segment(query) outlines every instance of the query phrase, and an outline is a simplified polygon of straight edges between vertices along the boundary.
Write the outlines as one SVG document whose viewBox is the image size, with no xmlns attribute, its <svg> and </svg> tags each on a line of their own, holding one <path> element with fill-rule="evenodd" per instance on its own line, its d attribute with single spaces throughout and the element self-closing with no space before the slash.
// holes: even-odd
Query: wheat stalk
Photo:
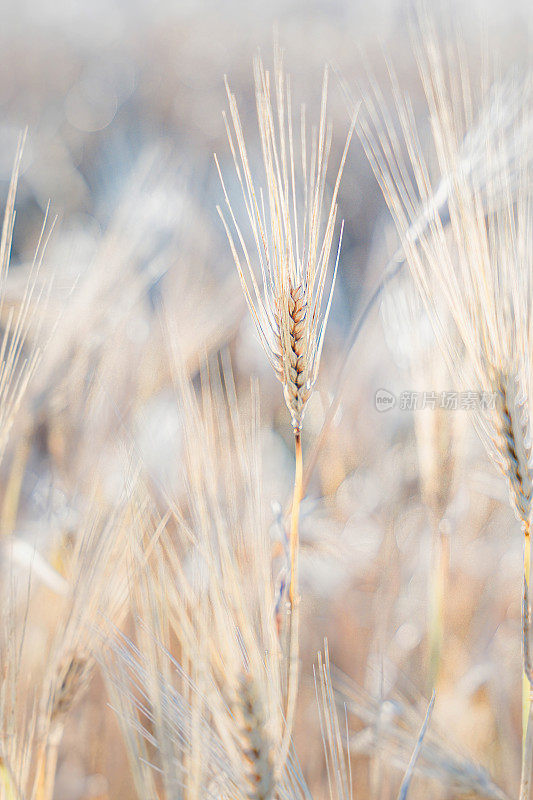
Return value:
<svg viewBox="0 0 533 800">
<path fill-rule="evenodd" d="M 530 428 L 532 353 L 531 327 L 533 300 L 531 177 L 532 79 L 528 74 L 523 84 L 522 123 L 512 120 L 502 97 L 494 110 L 500 122 L 496 134 L 484 140 L 482 160 L 489 176 L 482 191 L 472 171 L 466 168 L 459 144 L 467 137 L 475 100 L 458 51 L 446 61 L 429 20 L 422 16 L 420 33 L 415 44 L 430 115 L 433 142 L 440 175 L 448 176 L 452 189 L 446 217 L 432 203 L 432 176 L 421 149 L 409 102 L 394 86 L 399 121 L 396 127 L 383 107 L 371 102 L 363 128 L 368 150 L 400 235 L 406 258 L 433 325 L 439 343 L 459 388 L 481 391 L 496 399 L 486 412 L 478 406 L 473 418 L 488 452 L 508 482 L 511 504 L 524 530 L 524 671 L 527 681 L 523 702 L 525 743 L 531 691 L 525 656 L 529 650 L 529 621 L 528 594 L 530 550 L 531 480 Z M 413 224 L 419 217 L 419 208 L 429 209 L 429 218 L 424 230 L 412 236 Z M 454 325 L 448 326 L 438 310 L 443 303 Z M 518 134 L 510 141 L 504 130 L 510 124 Z M 518 163 L 502 171 L 501 164 L 509 164 L 512 156 Z M 496 196 L 500 199 L 495 207 L 491 200 Z"/>
<path fill-rule="evenodd" d="M 520 176 L 524 163 L 533 162 L 533 146 L 531 132 L 532 119 L 522 113 L 525 98 L 529 95 L 528 78 L 513 69 L 503 80 L 494 82 L 484 98 L 478 114 L 464 134 L 455 166 L 460 165 L 461 171 L 468 174 L 479 192 L 486 198 L 488 207 L 497 209 L 503 200 L 499 176 L 505 176 L 505 182 L 513 193 L 521 184 Z M 372 311 L 382 298 L 386 289 L 403 270 L 406 260 L 404 249 L 400 246 L 382 269 L 379 281 L 354 318 L 345 340 L 345 346 L 332 382 L 332 397 L 319 433 L 307 458 L 303 484 L 304 492 L 331 426 L 339 410 L 346 381 L 350 373 L 351 361 L 357 340 Z M 444 173 L 439 179 L 433 191 L 421 205 L 409 224 L 408 237 L 415 242 L 426 232 L 436 211 L 446 225 L 449 221 L 449 205 L 454 202 L 454 176 Z M 377 176 L 381 181 L 381 171 L 378 164 L 379 159 L 367 134 L 365 120 L 355 128 Z M 364 103 L 370 116 L 377 118 L 371 93 L 378 88 L 371 78 L 372 89 L 360 87 L 361 96 L 365 98 Z M 485 156 L 487 147 L 493 142 L 504 140 L 505 144 L 496 162 L 487 163 Z M 343 78 L 339 76 L 351 112 L 359 108 Z M 379 104 L 384 101 L 378 90 Z"/>
<path fill-rule="evenodd" d="M 287 733 L 283 750 L 286 755 L 294 718 L 297 686 L 298 632 L 298 580 L 299 512 L 303 489 L 303 462 L 301 436 L 306 407 L 317 379 L 325 331 L 331 305 L 340 249 L 340 239 L 329 290 L 326 289 L 337 211 L 337 196 L 355 120 L 350 128 L 335 181 L 331 202 L 325 204 L 326 180 L 332 133 L 326 119 L 328 72 L 324 73 L 319 125 L 312 135 L 309 152 L 304 108 L 301 113 L 300 134 L 300 159 L 295 155 L 290 80 L 285 76 L 282 52 L 276 47 L 273 80 L 258 57 L 254 63 L 256 104 L 267 192 L 256 190 L 235 97 L 226 83 L 231 123 L 225 117 L 226 129 L 256 251 L 257 270 L 253 265 L 217 162 L 227 208 L 235 234 L 219 209 L 242 286 L 260 341 L 278 378 L 281 382 L 294 433 L 295 457 L 295 474 L 290 529 L 290 587 L 289 682 L 286 717 Z"/>
<path fill-rule="evenodd" d="M 417 409 L 414 415 L 414 427 L 417 447 L 421 496 L 427 509 L 432 536 L 432 565 L 429 576 L 428 685 L 430 693 L 439 682 L 444 632 L 444 604 L 448 581 L 450 531 L 446 514 L 454 490 L 458 446 L 464 430 L 464 421 L 461 414 L 450 413 L 450 409 L 439 407 L 439 399 L 427 408 Z M 449 385 L 449 371 L 439 350 L 431 324 L 409 272 L 401 275 L 383 296 L 382 313 L 389 346 L 402 367 L 408 366 L 413 388 L 424 394 L 430 386 L 433 398 L 438 398 L 441 390 Z M 438 312 L 445 318 L 449 316 L 445 307 Z"/>
</svg>

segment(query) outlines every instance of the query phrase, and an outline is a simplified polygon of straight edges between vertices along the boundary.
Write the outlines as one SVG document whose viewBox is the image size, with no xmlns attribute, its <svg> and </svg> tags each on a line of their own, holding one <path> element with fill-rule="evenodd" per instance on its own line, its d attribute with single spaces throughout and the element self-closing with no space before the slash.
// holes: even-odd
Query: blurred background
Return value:
<svg viewBox="0 0 533 800">
<path fill-rule="evenodd" d="M 289 498 L 293 467 L 292 440 L 281 390 L 253 332 L 217 208 L 223 197 L 213 158 L 215 152 L 239 213 L 238 188 L 221 112 L 227 107 L 224 75 L 236 95 L 253 170 L 262 176 L 251 63 L 259 48 L 267 66 L 271 66 L 274 30 L 284 50 L 295 106 L 305 101 L 311 118 L 317 119 L 324 64 L 330 64 L 329 115 L 333 123 L 332 173 L 339 161 L 351 117 L 339 76 L 358 100 L 358 85 L 368 66 L 390 96 L 386 59 L 393 63 L 403 90 L 410 92 L 423 142 L 428 132 L 427 114 L 409 33 L 415 6 L 403 0 L 214 1 L 2 0 L 0 34 L 0 203 L 5 204 L 18 135 L 27 127 L 7 297 L 15 305 L 25 282 L 48 205 L 48 220 L 57 218 L 45 255 L 41 281 L 53 274 L 43 338 L 49 341 L 2 465 L 2 531 L 32 545 L 48 564 L 60 543 L 74 535 L 95 483 L 103 508 L 112 507 L 122 480 L 125 459 L 116 442 L 125 440 L 143 460 L 155 497 L 163 504 L 163 489 L 179 497 L 181 432 L 169 356 L 169 335 L 194 376 L 200 359 L 230 352 L 239 396 L 246 397 L 252 375 L 261 385 L 261 440 L 266 514 L 273 528 Z M 375 390 L 450 389 L 448 377 L 412 376 L 400 337 L 418 337 L 417 318 L 400 333 L 386 313 L 373 312 L 353 352 L 337 418 L 319 454 L 302 510 L 303 677 L 296 745 L 304 774 L 317 797 L 326 785 L 311 666 L 327 635 L 332 662 L 347 675 L 355 796 L 394 797 L 428 699 L 426 634 L 434 522 L 423 451 L 436 421 L 397 406 L 385 414 L 375 408 Z M 425 775 L 441 781 L 412 786 L 423 797 L 472 796 L 472 787 L 456 789 L 452 774 L 474 770 L 480 796 L 499 796 L 475 771 L 479 762 L 508 793 L 517 785 L 520 760 L 520 613 L 521 537 L 502 483 L 478 443 L 465 411 L 456 411 L 444 418 L 445 442 L 434 454 L 449 478 L 442 516 L 451 557 L 444 655 L 434 719 L 450 746 Z M 339 216 L 345 223 L 339 270 L 318 385 L 306 419 L 304 449 L 311 450 L 333 392 L 349 327 L 398 244 L 383 198 L 358 140 L 353 138 L 339 195 Z M 101 701 L 97 680 L 70 722 L 59 757 L 56 798 L 130 797 L 131 790 L 118 730 Z M 474 82 L 489 52 L 501 73 L 530 60 L 533 22 L 530 0 L 430 3 L 438 28 L 460 32 Z M 402 730 L 386 769 L 380 759 L 380 726 L 385 718 Z M 54 627 L 54 604 L 47 604 L 45 627 Z M 401 714 L 420 708 L 409 723 Z"/>
</svg>

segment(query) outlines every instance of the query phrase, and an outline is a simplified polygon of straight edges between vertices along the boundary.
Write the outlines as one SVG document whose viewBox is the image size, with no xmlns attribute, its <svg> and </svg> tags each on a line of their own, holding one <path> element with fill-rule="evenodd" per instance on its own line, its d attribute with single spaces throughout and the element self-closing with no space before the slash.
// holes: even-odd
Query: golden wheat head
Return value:
<svg viewBox="0 0 533 800">
<path fill-rule="evenodd" d="M 331 147 L 332 131 L 326 120 L 327 92 L 327 70 L 324 75 L 319 125 L 312 135 L 310 149 L 307 140 L 305 110 L 301 110 L 299 155 L 296 150 L 293 132 L 290 80 L 285 76 L 281 52 L 276 48 L 273 84 L 259 57 L 254 64 L 257 112 L 266 184 L 266 191 L 256 189 L 235 97 L 227 86 L 231 123 L 225 118 L 227 133 L 257 253 L 254 266 L 221 176 L 226 203 L 241 254 L 228 224 L 220 211 L 246 299 L 262 345 L 284 389 L 284 395 L 295 433 L 300 433 L 306 406 L 317 378 L 324 335 L 330 308 L 338 260 L 338 250 L 330 286 L 326 287 L 337 212 L 337 196 L 353 127 L 350 129 L 336 178 L 331 203 L 325 201 L 328 160 Z"/>
</svg>

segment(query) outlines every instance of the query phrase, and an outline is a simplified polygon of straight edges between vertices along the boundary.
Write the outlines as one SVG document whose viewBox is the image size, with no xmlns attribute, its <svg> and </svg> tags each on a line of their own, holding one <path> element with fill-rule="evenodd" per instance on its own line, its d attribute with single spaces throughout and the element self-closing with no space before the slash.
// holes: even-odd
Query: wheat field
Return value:
<svg viewBox="0 0 533 800">
<path fill-rule="evenodd" d="M 398 800 L 529 799 L 533 754 L 533 666 L 530 600 L 530 534 L 533 498 L 531 409 L 533 405 L 533 19 L 529 2 L 347 2 L 191 2 L 3 0 L 0 33 L 0 800 Z"/>
</svg>

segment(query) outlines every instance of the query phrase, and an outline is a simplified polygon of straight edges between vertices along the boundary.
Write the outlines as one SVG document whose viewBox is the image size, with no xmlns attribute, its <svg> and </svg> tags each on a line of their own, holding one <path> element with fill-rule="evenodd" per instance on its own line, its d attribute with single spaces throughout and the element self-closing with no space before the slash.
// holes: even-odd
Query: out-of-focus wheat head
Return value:
<svg viewBox="0 0 533 800">
<path fill-rule="evenodd" d="M 532 672 L 529 645 L 530 526 L 532 491 L 530 436 L 533 280 L 531 179 L 533 140 L 533 75 L 527 72 L 521 83 L 520 112 L 507 112 L 508 102 L 496 91 L 491 99 L 493 115 L 500 125 L 489 125 L 482 141 L 481 161 L 466 159 L 462 148 L 473 125 L 475 106 L 486 107 L 481 86 L 481 103 L 472 90 L 460 43 L 451 41 L 441 47 L 432 24 L 422 14 L 415 42 L 420 72 L 430 114 L 431 137 L 440 183 L 451 186 L 445 215 L 435 206 L 431 186 L 436 184 L 423 152 L 410 104 L 394 85 L 399 124 L 394 123 L 386 109 L 371 101 L 362 136 L 398 229 L 405 255 L 458 388 L 477 393 L 473 419 L 490 456 L 507 479 L 511 504 L 524 530 L 523 650 L 524 656 L 523 707 L 523 732 L 531 739 L 523 749 L 523 770 L 520 798 L 528 797 L 533 747 L 533 728 L 530 721 Z M 453 323 L 450 327 L 439 310 L 441 302 Z M 481 164 L 486 170 L 481 189 L 478 173 Z M 517 134 L 509 136 L 508 116 L 515 121 L 510 128 Z"/>
<path fill-rule="evenodd" d="M 315 687 L 319 712 L 320 725 L 325 755 L 330 799 L 335 800 L 353 800 L 352 780 L 348 750 L 348 734 L 346 730 L 346 742 L 343 738 L 337 711 L 335 694 L 331 678 L 328 644 L 326 640 L 323 654 L 319 652 L 318 657 L 318 668 L 314 669 L 315 679 Z"/>
<path fill-rule="evenodd" d="M 421 496 L 427 508 L 432 537 L 432 568 L 429 575 L 428 588 L 429 600 L 428 661 L 429 665 L 428 686 L 432 690 L 440 677 L 444 630 L 444 611 L 448 582 L 450 539 L 451 527 L 446 515 L 457 485 L 457 475 L 465 423 L 464 414 L 453 407 L 449 408 L 443 400 L 450 385 L 449 369 L 439 350 L 434 331 L 411 275 L 405 272 L 388 286 L 383 299 L 382 310 L 390 347 L 400 364 L 408 367 L 412 388 L 425 402 L 425 407 L 414 409 L 414 425 L 418 455 Z M 450 315 L 444 304 L 440 302 L 438 294 L 433 294 L 433 300 L 442 320 L 449 319 Z M 456 358 L 462 358 L 462 349 L 456 340 Z"/>
<path fill-rule="evenodd" d="M 3 626 L 1 646 L 4 659 L 0 685 L 0 716 L 3 734 L 0 752 L 5 771 L 0 777 L 0 788 L 5 792 L 9 775 L 17 788 L 13 797 L 26 797 L 38 800 L 51 800 L 54 790 L 58 755 L 67 718 L 89 682 L 94 665 L 94 652 L 99 640 L 97 629 L 103 615 L 117 625 L 122 622 L 127 606 L 127 584 L 122 555 L 126 549 L 131 530 L 130 494 L 126 491 L 121 504 L 104 516 L 96 500 L 88 506 L 85 520 L 81 523 L 74 549 L 69 558 L 64 552 L 64 589 L 61 597 L 53 597 L 48 586 L 31 589 L 31 577 L 21 586 L 14 575 L 8 575 L 5 583 L 12 586 L 10 591 L 3 585 Z M 34 638 L 37 623 L 41 625 L 44 606 L 54 618 L 54 629 L 45 645 L 36 651 Z"/>
<path fill-rule="evenodd" d="M 195 780 L 206 796 L 252 798 L 294 797 L 290 785 L 300 783 L 291 757 L 286 764 L 280 755 L 284 729 L 282 671 L 283 659 L 276 627 L 276 597 L 271 564 L 271 547 L 262 518 L 260 477 L 256 445 L 257 406 L 254 392 L 249 421 L 240 416 L 228 367 L 222 383 L 215 372 L 204 371 L 202 395 L 199 400 L 183 368 L 178 367 L 178 393 L 184 433 L 184 474 L 188 499 L 179 508 L 172 503 L 171 523 L 161 530 L 161 546 L 134 592 L 137 612 L 144 625 L 142 652 L 152 654 L 147 660 L 137 655 L 136 683 L 142 668 L 147 678 L 140 683 L 146 701 L 139 707 L 146 726 L 153 723 L 159 768 L 164 776 L 176 774 L 183 783 Z M 124 672 L 125 643 L 115 643 L 107 669 L 115 698 L 119 686 L 123 695 L 133 697 L 131 663 Z M 166 662 L 169 630 L 179 643 L 179 664 Z M 130 719 L 132 710 L 122 709 L 121 716 Z M 132 748 L 141 746 L 128 734 Z"/>
<path fill-rule="evenodd" d="M 387 687 L 385 696 L 376 697 L 338 671 L 334 675 L 334 686 L 351 716 L 363 724 L 363 728 L 350 735 L 350 750 L 352 754 L 364 753 L 379 759 L 382 768 L 405 771 L 424 718 L 424 701 L 419 695 L 414 695 L 412 686 L 405 691 L 399 686 Z M 491 778 L 488 772 L 461 750 L 433 723 L 424 738 L 418 759 L 414 768 L 416 773 L 431 781 L 431 790 L 425 785 L 426 796 L 432 796 L 442 787 L 446 797 L 450 792 L 457 796 L 489 798 L 493 800 L 505 800 L 507 796 Z"/>
<path fill-rule="evenodd" d="M 442 521 L 452 497 L 455 484 L 457 461 L 464 425 L 463 415 L 451 412 L 442 401 L 442 393 L 450 387 L 449 371 L 437 343 L 432 325 L 410 274 L 403 274 L 387 287 L 382 304 L 382 313 L 387 341 L 394 356 L 403 369 L 407 368 L 412 389 L 425 399 L 425 408 L 417 408 L 413 419 L 416 439 L 422 497 L 432 517 L 432 523 L 437 526 Z M 439 313 L 443 318 L 449 312 L 441 305 Z"/>
<path fill-rule="evenodd" d="M 255 258 L 250 255 L 221 175 L 227 207 L 238 242 L 220 210 L 244 292 L 260 341 L 284 389 L 284 395 L 295 433 L 301 430 L 306 406 L 317 378 L 324 336 L 331 303 L 340 245 L 329 289 L 327 283 L 337 212 L 337 196 L 353 128 L 350 129 L 335 181 L 331 202 L 326 199 L 326 181 L 332 134 L 332 130 L 326 119 L 328 72 L 324 73 L 319 127 L 313 129 L 309 146 L 304 107 L 301 111 L 299 154 L 294 138 L 290 81 L 284 71 L 282 52 L 276 48 L 273 80 L 258 57 L 254 64 L 256 102 L 266 184 L 266 190 L 257 189 L 251 169 L 236 100 L 227 85 L 231 123 L 225 118 L 228 137 L 257 254 Z"/>
<path fill-rule="evenodd" d="M 531 121 L 532 107 L 531 74 L 523 80 L 522 108 L 515 127 L 524 136 L 518 156 L 516 138 L 507 136 L 504 125 L 482 137 L 482 162 L 486 169 L 483 184 L 462 151 L 476 105 L 459 51 L 447 66 L 437 44 L 437 37 L 426 21 L 416 48 L 430 112 L 431 129 L 440 178 L 452 185 L 446 223 L 432 201 L 430 170 L 423 155 L 409 102 L 396 91 L 399 131 L 384 108 L 380 112 L 373 103 L 363 127 L 367 148 L 399 231 L 407 259 L 451 371 L 461 389 L 485 393 L 486 410 L 477 405 L 476 422 L 489 451 L 508 479 L 513 507 L 524 524 L 528 523 L 531 506 L 531 485 L 527 430 L 527 409 L 531 383 L 531 317 L 533 264 L 531 258 Z M 420 207 L 429 209 L 427 227 L 415 237 L 410 226 L 420 217 Z M 498 94 L 493 99 L 493 115 L 501 117 L 506 107 Z M 438 307 L 442 303 L 453 324 L 449 325 Z M 513 162 L 513 168 L 500 170 L 499 166 Z"/>
<path fill-rule="evenodd" d="M 23 134 L 19 139 L 10 181 L 0 240 L 0 317 L 3 329 L 0 341 L 0 459 L 4 454 L 13 422 L 29 383 L 41 359 L 44 343 L 40 338 L 39 321 L 39 302 L 44 300 L 43 290 L 37 286 L 38 275 L 47 242 L 53 226 L 48 226 L 48 218 L 45 214 L 40 236 L 22 297 L 18 303 L 6 304 L 7 283 L 15 216 L 15 203 L 18 180 L 21 166 L 25 136 Z"/>
<path fill-rule="evenodd" d="M 0 460 L 4 456 L 10 433 L 28 387 L 41 358 L 44 342 L 39 340 L 39 301 L 43 299 L 43 291 L 38 289 L 37 281 L 46 243 L 51 231 L 45 216 L 39 240 L 21 298 L 16 301 L 7 300 L 7 283 L 15 216 L 15 199 L 25 137 L 23 134 L 19 139 L 10 181 L 0 241 L 0 315 L 3 330 L 0 339 Z M 11 570 L 11 537 L 6 537 L 0 561 L 0 591 L 2 598 L 2 619 L 0 633 L 0 650 L 2 654 L 2 667 L 0 675 L 0 717 L 2 734 L 0 744 L 0 795 L 14 799 L 26 795 L 30 780 L 36 740 L 37 722 L 36 708 L 25 694 L 28 690 L 22 657 L 27 619 L 19 614 L 20 596 Z M 3 499 L 4 509 L 2 536 L 11 533 L 11 526 L 7 524 L 5 511 L 10 499 L 9 484 Z"/>
</svg>

